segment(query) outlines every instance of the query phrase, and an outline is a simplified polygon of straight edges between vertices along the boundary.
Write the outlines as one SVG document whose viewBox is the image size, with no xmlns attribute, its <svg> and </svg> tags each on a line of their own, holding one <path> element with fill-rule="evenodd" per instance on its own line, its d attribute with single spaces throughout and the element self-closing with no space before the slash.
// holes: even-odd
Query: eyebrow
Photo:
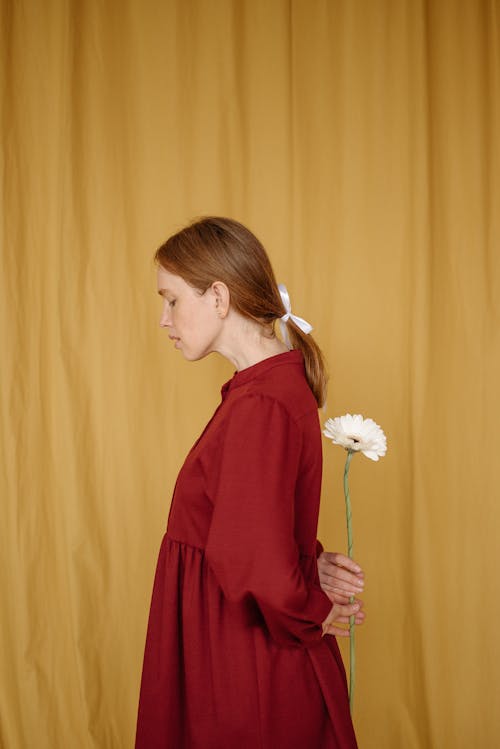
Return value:
<svg viewBox="0 0 500 749">
<path fill-rule="evenodd" d="M 159 289 L 158 292 L 159 295 L 162 296 L 169 291 L 166 289 Z"/>
</svg>

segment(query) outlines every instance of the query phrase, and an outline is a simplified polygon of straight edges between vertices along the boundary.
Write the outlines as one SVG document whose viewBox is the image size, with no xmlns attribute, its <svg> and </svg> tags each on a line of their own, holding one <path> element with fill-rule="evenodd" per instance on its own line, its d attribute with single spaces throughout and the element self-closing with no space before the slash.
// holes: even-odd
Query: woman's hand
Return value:
<svg viewBox="0 0 500 749">
<path fill-rule="evenodd" d="M 349 604 L 350 597 L 362 593 L 364 589 L 364 572 L 356 562 L 343 554 L 323 551 L 317 559 L 318 570 L 321 587 L 333 603 L 332 610 L 323 624 L 325 633 L 325 623 L 330 623 L 327 627 L 327 633 L 345 636 L 349 634 L 348 630 L 340 627 L 332 627 L 332 622 L 343 623 L 348 623 L 350 615 L 355 614 L 355 624 L 362 624 L 365 619 L 365 614 L 362 610 L 363 602 L 355 597 L 355 604 Z M 357 605 L 357 610 L 353 609 L 353 605 Z"/>
<path fill-rule="evenodd" d="M 340 604 L 334 603 L 329 614 L 322 624 L 323 630 L 323 635 L 327 634 L 346 637 L 349 636 L 349 629 L 337 626 L 342 623 L 345 624 L 349 623 L 350 616 L 354 614 L 356 623 L 362 623 L 362 619 L 358 621 L 358 617 L 365 617 L 361 610 L 362 602 L 356 598 L 354 604 Z"/>
</svg>

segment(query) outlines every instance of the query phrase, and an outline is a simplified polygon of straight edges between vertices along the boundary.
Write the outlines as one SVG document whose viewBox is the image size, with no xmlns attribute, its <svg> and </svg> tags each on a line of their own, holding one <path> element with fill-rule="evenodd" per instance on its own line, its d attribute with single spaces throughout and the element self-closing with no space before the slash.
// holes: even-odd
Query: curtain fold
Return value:
<svg viewBox="0 0 500 749">
<path fill-rule="evenodd" d="M 172 232 L 200 214 L 230 215 L 251 227 L 267 248 L 279 279 L 289 289 L 293 312 L 311 321 L 331 374 L 327 407 L 320 420 L 350 412 L 374 418 L 388 435 L 388 453 L 377 465 L 358 456 L 351 466 L 355 558 L 365 567 L 367 623 L 357 631 L 356 731 L 364 749 L 495 747 L 500 740 L 497 551 L 500 348 L 500 10 L 498 0 L 457 1 L 223 0 L 88 2 L 1 0 L 1 226 L 0 325 L 1 345 L 0 420 L 2 521 L 0 525 L 0 745 L 9 749 L 124 748 L 133 744 L 142 657 L 154 568 L 177 471 L 219 401 L 221 384 L 233 374 L 231 363 L 214 354 L 196 363 L 185 362 L 160 328 L 153 251 Z M 325 549 L 346 551 L 342 482 L 344 452 L 325 442 L 323 490 L 319 535 Z"/>
</svg>

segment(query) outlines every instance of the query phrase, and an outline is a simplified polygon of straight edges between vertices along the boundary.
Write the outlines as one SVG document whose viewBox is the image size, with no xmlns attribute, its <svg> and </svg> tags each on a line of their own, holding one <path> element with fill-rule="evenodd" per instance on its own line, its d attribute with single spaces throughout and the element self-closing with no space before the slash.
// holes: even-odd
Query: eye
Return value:
<svg viewBox="0 0 500 749">
<path fill-rule="evenodd" d="M 169 306 L 172 307 L 175 305 L 176 300 L 171 300 L 173 301 L 169 301 Z"/>
</svg>

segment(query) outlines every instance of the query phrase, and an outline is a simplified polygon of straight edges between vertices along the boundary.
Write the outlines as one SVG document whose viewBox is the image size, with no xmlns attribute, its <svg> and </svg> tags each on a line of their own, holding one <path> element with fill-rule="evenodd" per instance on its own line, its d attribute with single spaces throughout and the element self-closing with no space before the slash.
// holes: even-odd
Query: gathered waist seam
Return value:
<svg viewBox="0 0 500 749">
<path fill-rule="evenodd" d="M 205 548 L 174 538 L 167 530 L 164 535 L 170 540 L 174 542 L 194 549 L 199 551 L 204 554 Z M 301 557 L 305 557 L 316 558 L 314 554 L 308 554 L 303 552 L 299 552 Z"/>
<path fill-rule="evenodd" d="M 165 537 L 169 540 L 182 545 L 187 546 L 203 553 L 205 552 L 205 549 L 196 545 L 177 539 L 170 535 L 170 533 L 166 532 L 165 533 Z"/>
</svg>

